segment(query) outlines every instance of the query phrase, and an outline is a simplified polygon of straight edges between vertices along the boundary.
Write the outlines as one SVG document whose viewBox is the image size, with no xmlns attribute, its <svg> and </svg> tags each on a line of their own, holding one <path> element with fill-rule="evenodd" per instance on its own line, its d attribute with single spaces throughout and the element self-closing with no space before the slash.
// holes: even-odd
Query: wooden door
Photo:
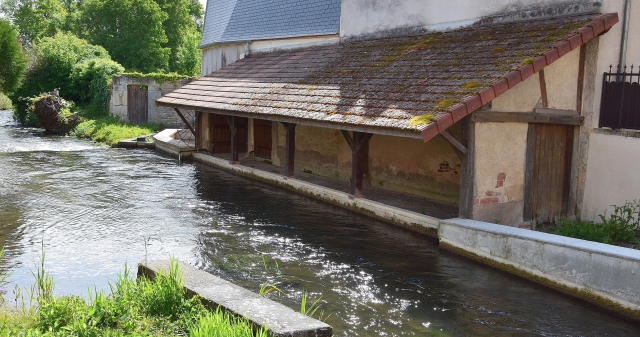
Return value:
<svg viewBox="0 0 640 337">
<path fill-rule="evenodd" d="M 541 124 L 530 124 L 528 163 L 528 180 L 526 189 L 530 199 L 524 204 L 530 207 L 525 208 L 525 219 L 533 220 L 539 223 L 553 220 L 559 217 L 568 215 L 568 211 L 572 157 L 574 127 L 565 125 Z"/>
<path fill-rule="evenodd" d="M 146 86 L 140 85 L 127 85 L 127 117 L 130 123 L 139 124 L 147 123 L 148 119 L 148 90 Z"/>
<path fill-rule="evenodd" d="M 253 123 L 254 127 L 254 156 L 271 159 L 272 143 L 272 122 L 267 120 L 254 119 Z"/>
<path fill-rule="evenodd" d="M 209 150 L 211 154 L 226 153 L 231 153 L 231 133 L 227 119 L 227 115 L 211 114 L 209 116 L 210 148 Z M 238 146 L 238 152 L 248 152 L 248 118 L 236 117 L 236 126 L 237 130 L 236 134 L 236 138 Z"/>
</svg>

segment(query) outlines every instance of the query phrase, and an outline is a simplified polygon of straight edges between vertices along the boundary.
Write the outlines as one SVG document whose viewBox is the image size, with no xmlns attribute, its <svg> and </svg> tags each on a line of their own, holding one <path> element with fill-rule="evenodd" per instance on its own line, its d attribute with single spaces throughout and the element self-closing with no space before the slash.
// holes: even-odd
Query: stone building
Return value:
<svg viewBox="0 0 640 337">
<path fill-rule="evenodd" d="M 603 75 L 610 65 L 638 62 L 640 45 L 624 32 L 640 30 L 640 8 L 622 0 L 589 1 L 501 0 L 482 2 L 467 0 L 420 0 L 266 1 L 230 0 L 208 3 L 203 40 L 203 77 L 157 100 L 158 106 L 196 110 L 195 132 L 197 149 L 211 154 L 230 153 L 234 163 L 241 152 L 252 152 L 293 173 L 294 167 L 349 182 L 354 197 L 365 196 L 367 183 L 457 204 L 462 217 L 516 226 L 567 216 L 593 217 L 611 205 L 637 198 L 640 180 L 631 170 L 640 150 L 640 142 L 632 131 L 624 132 L 601 127 L 599 120 Z"/>
</svg>

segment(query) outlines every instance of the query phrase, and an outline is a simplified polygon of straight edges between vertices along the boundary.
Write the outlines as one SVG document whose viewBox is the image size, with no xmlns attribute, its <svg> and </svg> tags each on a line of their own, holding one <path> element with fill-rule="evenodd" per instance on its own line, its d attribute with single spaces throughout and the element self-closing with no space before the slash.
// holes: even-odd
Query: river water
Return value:
<svg viewBox="0 0 640 337">
<path fill-rule="evenodd" d="M 14 300 L 13 287 L 29 288 L 33 281 L 32 274 L 44 248 L 46 269 L 56 281 L 55 293 L 87 296 L 87 289 L 108 289 L 108 284 L 126 264 L 133 267 L 140 261 L 174 257 L 257 292 L 264 283 L 274 284 L 284 293 L 270 292 L 267 296 L 298 310 L 302 292 L 307 291 L 311 300 L 321 296 L 322 307 L 338 336 L 639 336 L 640 325 L 599 308 L 441 250 L 434 240 L 318 201 L 195 163 L 183 163 L 148 150 L 109 149 L 76 139 L 43 135 L 39 130 L 21 128 L 12 121 L 10 112 L 5 111 L 0 113 L 0 242 L 6 249 L 0 270 L 11 275 L 2 289 L 6 303 Z"/>
</svg>

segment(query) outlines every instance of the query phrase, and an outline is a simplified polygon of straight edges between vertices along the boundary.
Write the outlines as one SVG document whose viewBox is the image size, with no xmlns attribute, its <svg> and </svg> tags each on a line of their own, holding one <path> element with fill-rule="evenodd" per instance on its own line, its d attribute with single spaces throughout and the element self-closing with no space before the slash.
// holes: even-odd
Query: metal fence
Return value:
<svg viewBox="0 0 640 337">
<path fill-rule="evenodd" d="M 617 72 L 612 72 L 612 66 L 610 66 L 610 71 L 604 74 L 601 106 L 600 113 L 599 127 L 608 127 L 614 129 L 633 129 L 640 130 L 640 67 L 638 67 L 638 72 L 634 73 L 634 66 L 632 65 L 628 73 L 626 65 L 622 71 L 618 65 Z"/>
</svg>

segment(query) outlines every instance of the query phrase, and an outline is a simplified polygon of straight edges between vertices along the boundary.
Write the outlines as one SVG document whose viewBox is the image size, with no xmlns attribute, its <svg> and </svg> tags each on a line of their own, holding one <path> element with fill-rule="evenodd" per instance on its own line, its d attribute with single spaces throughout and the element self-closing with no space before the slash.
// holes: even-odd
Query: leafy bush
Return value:
<svg viewBox="0 0 640 337">
<path fill-rule="evenodd" d="M 122 66 L 116 62 L 109 59 L 92 58 L 78 63 L 74 65 L 71 74 L 71 79 L 74 90 L 79 96 L 79 102 L 86 105 L 84 116 L 88 118 L 95 118 L 107 115 L 110 95 L 110 90 L 112 75 L 116 74 L 120 74 L 125 70 Z"/>
<path fill-rule="evenodd" d="M 5 94 L 1 93 L 0 94 L 0 110 L 10 110 L 12 107 L 12 102 Z"/>
<path fill-rule="evenodd" d="M 12 92 L 18 85 L 25 71 L 27 59 L 22 51 L 17 39 L 18 35 L 17 31 L 13 29 L 9 23 L 5 20 L 0 18 L 0 93 L 5 93 Z"/>
<path fill-rule="evenodd" d="M 18 98 L 36 96 L 43 92 L 50 92 L 57 88 L 63 96 L 73 101 L 79 101 L 81 92 L 87 89 L 74 87 L 70 75 L 75 64 L 90 59 L 110 59 L 109 55 L 103 47 L 91 45 L 87 41 L 70 34 L 63 34 L 59 33 L 52 37 L 41 39 L 34 45 L 30 53 L 31 61 L 26 73 L 24 82 L 10 97 L 16 105 L 14 111 L 14 118 L 21 123 L 28 126 L 33 126 L 27 118 L 27 104 Z"/>
<path fill-rule="evenodd" d="M 603 224 L 598 224 L 592 221 L 572 220 L 574 221 L 565 220 L 553 226 L 541 229 L 544 231 L 555 234 L 608 244 L 622 245 L 636 248 L 640 248 L 640 201 L 635 200 L 622 206 L 613 205 L 614 209 L 612 215 L 602 214 L 599 216 Z"/>
</svg>

